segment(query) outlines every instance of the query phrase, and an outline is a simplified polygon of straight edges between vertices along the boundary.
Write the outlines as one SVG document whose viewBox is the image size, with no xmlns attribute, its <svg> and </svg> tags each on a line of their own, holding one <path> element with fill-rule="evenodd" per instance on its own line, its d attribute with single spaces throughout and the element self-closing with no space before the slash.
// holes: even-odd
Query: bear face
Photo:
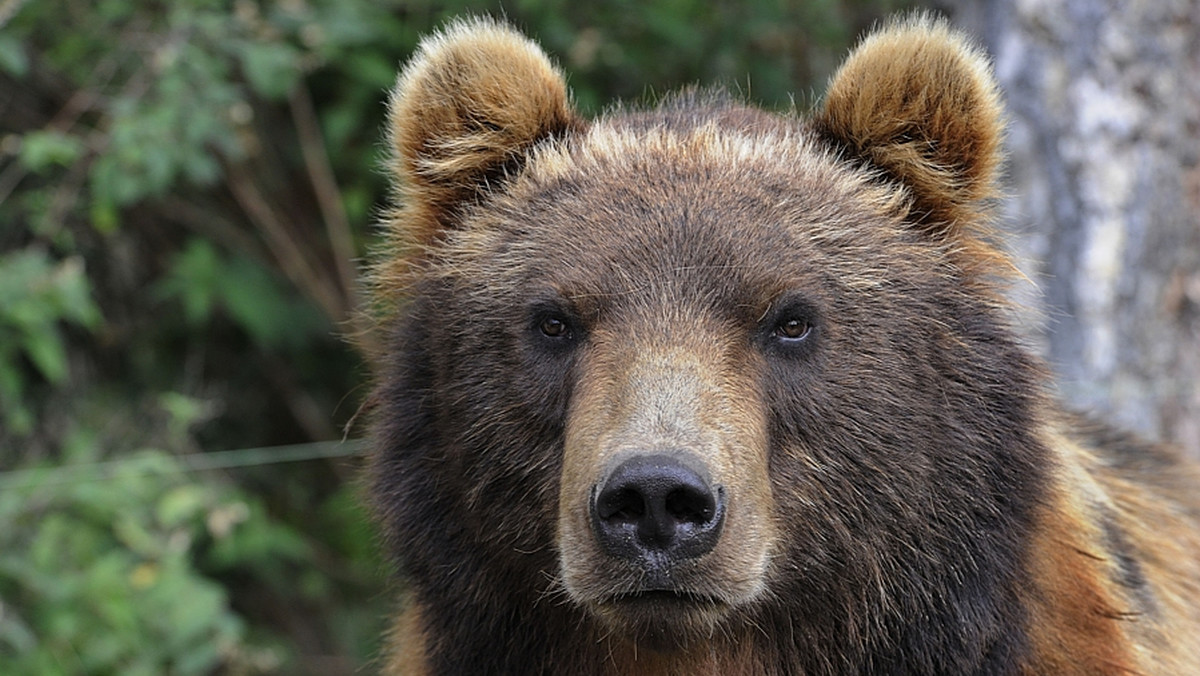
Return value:
<svg viewBox="0 0 1200 676">
<path fill-rule="evenodd" d="M 382 520 L 414 592 L 399 673 L 507 673 L 552 672 L 566 663 L 582 673 L 1011 673 L 1032 650 L 1034 547 L 1060 458 L 1045 440 L 1053 409 L 1041 389 L 1042 370 L 1013 337 L 997 290 L 1009 264 L 988 235 L 1002 127 L 995 90 L 983 55 L 939 21 L 919 15 L 894 23 L 862 43 L 835 77 L 822 107 L 810 119 L 759 112 L 717 93 L 684 92 L 647 111 L 617 111 L 590 122 L 572 113 L 563 80 L 537 47 L 506 27 L 486 20 L 461 21 L 427 42 L 400 78 L 391 106 L 391 136 L 402 205 L 391 215 L 395 243 L 375 272 L 376 298 L 398 305 L 379 389 L 373 488 Z"/>
</svg>

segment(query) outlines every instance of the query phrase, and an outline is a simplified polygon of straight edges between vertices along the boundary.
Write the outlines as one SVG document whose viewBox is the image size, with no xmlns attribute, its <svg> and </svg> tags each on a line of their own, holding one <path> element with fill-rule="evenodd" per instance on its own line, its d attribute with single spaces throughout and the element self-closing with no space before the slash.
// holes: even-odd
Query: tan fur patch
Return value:
<svg viewBox="0 0 1200 676">
<path fill-rule="evenodd" d="M 1128 611 L 1106 585 L 1109 563 L 1103 551 L 1095 545 L 1102 539 L 1088 498 L 1103 499 L 1103 495 L 1077 463 L 1082 449 L 1065 449 L 1066 439 L 1058 438 L 1051 441 L 1064 451 L 1064 465 L 1056 479 L 1061 483 L 1052 494 L 1054 501 L 1043 507 L 1037 537 L 1032 545 L 1030 567 L 1035 577 L 1028 605 L 1031 616 L 1034 659 L 1026 674 L 1096 675 L 1136 673 L 1132 646 L 1119 620 Z"/>
<path fill-rule="evenodd" d="M 1029 602 L 1035 657 L 1026 674 L 1173 674 L 1200 673 L 1200 641 L 1183 637 L 1200 637 L 1200 610 L 1193 601 L 1200 596 L 1200 536 L 1186 516 L 1198 510 L 1194 496 L 1180 502 L 1169 492 L 1150 492 L 1147 486 L 1113 467 L 1093 451 L 1058 430 L 1051 429 L 1046 445 L 1056 451 L 1060 464 L 1050 502 L 1043 507 L 1031 562 L 1035 586 Z M 1122 585 L 1121 555 L 1133 558 L 1143 576 L 1153 606 L 1147 608 L 1136 592 Z M 1125 534 L 1130 552 L 1115 551 L 1102 525 L 1106 520 Z M 1182 487 L 1200 485 L 1200 479 L 1189 464 L 1173 468 L 1183 477 Z"/>
<path fill-rule="evenodd" d="M 425 676 L 429 673 L 426 664 L 425 645 L 426 641 L 431 639 L 424 628 L 421 617 L 421 608 L 416 602 L 410 600 L 394 624 L 388 641 L 390 653 L 382 673 L 386 676 Z"/>
</svg>

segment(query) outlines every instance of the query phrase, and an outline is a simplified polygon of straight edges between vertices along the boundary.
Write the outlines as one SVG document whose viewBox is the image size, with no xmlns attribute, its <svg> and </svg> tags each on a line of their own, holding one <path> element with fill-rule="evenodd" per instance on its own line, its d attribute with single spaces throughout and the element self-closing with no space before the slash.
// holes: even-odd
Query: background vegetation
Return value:
<svg viewBox="0 0 1200 676">
<path fill-rule="evenodd" d="M 877 18 L 909 4 L 884 0 L 634 1 L 513 0 L 501 6 L 417 0 L 33 0 L 0 0 L 0 674 L 350 674 L 370 663 L 391 602 L 385 571 L 357 493 L 360 427 L 350 424 L 367 388 L 368 365 L 343 337 L 354 331 L 357 267 L 374 240 L 373 214 L 386 197 L 379 142 L 384 95 L 419 36 L 464 10 L 502 14 L 537 38 L 565 67 L 580 108 L 595 113 L 615 98 L 642 100 L 689 83 L 722 83 L 767 106 L 806 105 L 854 37 Z"/>
</svg>

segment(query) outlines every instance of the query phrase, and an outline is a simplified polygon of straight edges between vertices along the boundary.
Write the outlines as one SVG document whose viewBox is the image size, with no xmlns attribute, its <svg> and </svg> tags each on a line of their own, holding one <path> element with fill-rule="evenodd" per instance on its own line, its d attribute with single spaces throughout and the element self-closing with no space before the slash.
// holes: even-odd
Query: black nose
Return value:
<svg viewBox="0 0 1200 676">
<path fill-rule="evenodd" d="M 647 455 L 633 457 L 621 463 L 596 490 L 591 508 L 593 528 L 600 544 L 610 555 L 627 559 L 647 559 L 659 563 L 696 557 L 711 551 L 719 538 L 725 515 L 724 492 L 719 486 L 714 490 L 702 476 L 679 457 L 668 455 Z"/>
</svg>

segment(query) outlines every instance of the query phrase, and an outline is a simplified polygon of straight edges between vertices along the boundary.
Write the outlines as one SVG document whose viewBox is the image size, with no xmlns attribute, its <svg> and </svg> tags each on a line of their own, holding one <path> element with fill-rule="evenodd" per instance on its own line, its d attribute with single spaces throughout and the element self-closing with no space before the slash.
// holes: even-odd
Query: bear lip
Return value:
<svg viewBox="0 0 1200 676">
<path fill-rule="evenodd" d="M 662 588 L 648 588 L 614 594 L 598 605 L 616 608 L 639 608 L 643 607 L 700 609 L 707 610 L 719 610 L 729 606 L 726 602 L 716 596 L 686 590 Z"/>
<path fill-rule="evenodd" d="M 726 608 L 731 605 L 720 594 L 709 591 L 699 591 L 680 586 L 668 585 L 648 585 L 614 592 L 598 600 L 597 605 L 615 609 L 622 608 L 647 608 L 647 606 L 658 606 L 658 608 L 672 608 L 706 610 L 718 610 Z"/>
</svg>

